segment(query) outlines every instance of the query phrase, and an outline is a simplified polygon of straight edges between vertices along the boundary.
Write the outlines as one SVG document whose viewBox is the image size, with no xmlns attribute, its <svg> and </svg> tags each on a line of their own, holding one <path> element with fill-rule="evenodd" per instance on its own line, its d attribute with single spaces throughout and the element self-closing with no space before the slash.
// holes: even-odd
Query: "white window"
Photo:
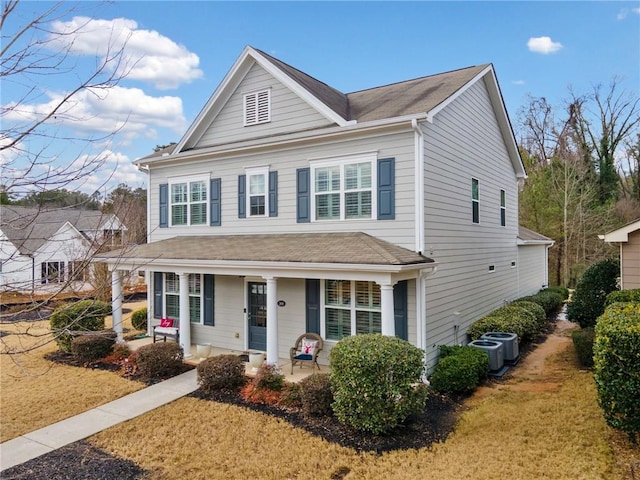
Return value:
<svg viewBox="0 0 640 480">
<path fill-rule="evenodd" d="M 500 218 L 501 226 L 506 226 L 506 194 L 505 190 L 500 189 Z"/>
<path fill-rule="evenodd" d="M 479 182 L 476 178 L 472 178 L 472 223 L 480 223 L 479 214 Z"/>
<path fill-rule="evenodd" d="M 56 283 L 63 283 L 65 280 L 65 261 L 52 261 L 41 263 L 41 284 Z"/>
<path fill-rule="evenodd" d="M 166 317 L 171 318 L 179 318 L 180 314 L 180 299 L 179 276 L 174 273 L 169 272 L 165 274 L 165 307 Z M 189 296 L 189 317 L 191 323 L 202 323 L 202 275 L 198 274 L 188 274 Z"/>
<path fill-rule="evenodd" d="M 313 219 L 317 221 L 325 220 L 370 219 L 376 210 L 376 200 L 373 187 L 376 183 L 375 154 L 366 154 L 336 159 L 311 162 L 312 175 Z"/>
<path fill-rule="evenodd" d="M 342 280 L 325 280 L 322 294 L 324 307 L 322 313 L 324 332 L 324 337 L 329 340 L 339 340 L 347 336 L 354 334 L 381 333 L 381 298 L 379 285 L 374 282 Z"/>
<path fill-rule="evenodd" d="M 170 192 L 170 217 L 172 226 L 189 225 L 203 225 L 207 224 L 207 197 L 208 179 L 175 179 L 169 184 Z"/>
<path fill-rule="evenodd" d="M 268 167 L 246 169 L 246 175 L 248 187 L 247 203 L 246 208 L 249 216 L 264 216 L 268 215 L 269 208 L 268 199 L 268 186 L 269 172 Z"/>
<path fill-rule="evenodd" d="M 254 125 L 269 122 L 271 113 L 270 104 L 270 89 L 269 89 L 259 91 L 250 93 L 244 95 L 244 126 Z"/>
</svg>

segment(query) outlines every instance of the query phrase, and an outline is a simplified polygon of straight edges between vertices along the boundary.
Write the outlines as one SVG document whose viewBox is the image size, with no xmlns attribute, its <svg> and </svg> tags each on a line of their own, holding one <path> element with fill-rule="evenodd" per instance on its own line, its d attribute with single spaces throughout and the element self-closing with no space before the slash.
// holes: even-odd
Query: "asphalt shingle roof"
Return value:
<svg viewBox="0 0 640 480">
<path fill-rule="evenodd" d="M 177 237 L 99 255 L 100 258 L 126 258 L 152 260 L 156 259 L 179 260 L 186 259 L 208 261 L 302 262 L 308 263 L 360 264 L 383 265 L 407 265 L 425 263 L 434 263 L 431 259 L 412 251 L 360 232 L 351 233 L 325 233 L 242 235 L 188 236 Z"/>
</svg>

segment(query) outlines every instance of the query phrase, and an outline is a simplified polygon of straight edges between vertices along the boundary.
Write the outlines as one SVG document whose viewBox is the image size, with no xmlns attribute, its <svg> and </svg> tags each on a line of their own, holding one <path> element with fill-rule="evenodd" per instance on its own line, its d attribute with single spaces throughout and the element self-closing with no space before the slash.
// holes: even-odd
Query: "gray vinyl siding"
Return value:
<svg viewBox="0 0 640 480">
<path fill-rule="evenodd" d="M 254 64 L 240 84 L 197 144 L 196 148 L 234 142 L 254 138 L 277 135 L 290 132 L 322 127 L 332 125 L 328 120 L 289 89 L 278 81 L 260 66 Z M 244 127 L 243 94 L 271 88 L 271 122 L 248 126 Z"/>
<path fill-rule="evenodd" d="M 433 366 L 440 344 L 466 343 L 466 330 L 472 322 L 517 296 L 517 275 L 510 263 L 517 258 L 517 184 L 515 172 L 509 158 L 483 82 L 477 82 L 448 107 L 435 116 L 434 122 L 425 126 L 425 254 L 439 262 L 438 272 L 426 280 L 426 352 L 429 365 Z M 480 224 L 472 224 L 471 178 L 479 179 Z M 506 191 L 506 228 L 500 225 L 500 189 Z M 460 329 L 456 340 L 452 320 L 455 311 L 459 313 Z M 495 265 L 495 271 L 489 272 L 489 265 Z"/>
<path fill-rule="evenodd" d="M 292 233 L 361 231 L 413 250 L 415 246 L 414 179 L 414 137 L 411 131 L 380 136 L 346 140 L 272 152 L 195 161 L 177 166 L 152 168 L 149 178 L 150 222 L 150 239 L 155 241 L 180 235 L 204 235 L 274 233 Z M 376 151 L 378 158 L 395 157 L 396 201 L 395 220 L 379 221 L 375 219 L 340 221 L 323 221 L 301 224 L 296 222 L 296 169 L 309 166 L 309 160 L 337 156 L 354 154 Z M 221 227 L 199 226 L 158 228 L 159 216 L 159 185 L 168 182 L 172 176 L 208 175 L 212 178 L 221 178 Z M 270 171 L 278 171 L 278 217 L 256 217 L 238 218 L 237 195 L 238 175 L 245 174 L 245 167 L 269 165 Z"/>
<path fill-rule="evenodd" d="M 517 264 L 519 296 L 525 296 L 535 294 L 546 284 L 545 273 L 545 262 L 544 264 L 546 245 L 527 245 L 518 247 L 518 257 Z"/>
<path fill-rule="evenodd" d="M 621 264 L 622 289 L 627 290 L 640 288 L 640 231 L 630 232 L 628 236 L 628 242 L 621 244 L 620 258 Z"/>
</svg>

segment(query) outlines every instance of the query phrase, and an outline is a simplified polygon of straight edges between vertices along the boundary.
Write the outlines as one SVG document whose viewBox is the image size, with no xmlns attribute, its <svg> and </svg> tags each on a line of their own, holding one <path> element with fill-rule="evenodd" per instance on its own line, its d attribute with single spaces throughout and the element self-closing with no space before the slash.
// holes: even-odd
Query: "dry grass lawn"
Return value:
<svg viewBox="0 0 640 480">
<path fill-rule="evenodd" d="M 496 387 L 483 389 L 470 400 L 455 432 L 443 443 L 425 449 L 393 452 L 382 455 L 364 454 L 328 443 L 280 420 L 233 406 L 189 398 L 184 398 L 148 414 L 100 433 L 89 440 L 94 444 L 114 454 L 131 460 L 161 479 L 225 479 L 236 478 L 281 479 L 312 478 L 325 479 L 394 479 L 437 478 L 441 480 L 514 478 L 519 479 L 629 479 L 629 468 L 618 465 L 609 441 L 616 435 L 605 424 L 597 403 L 592 373 L 577 369 L 571 345 L 565 339 L 559 347 L 559 352 L 546 359 L 547 367 L 539 371 L 534 364 L 525 383 L 518 377 Z M 627 443 L 623 449 L 634 454 Z"/>
<path fill-rule="evenodd" d="M 15 333 L 0 338 L 0 351 L 24 351 L 36 346 L 36 349 L 25 353 L 12 355 L 0 354 L 0 441 L 5 441 L 80 413 L 118 398 L 142 388 L 142 384 L 122 378 L 110 372 L 64 366 L 45 360 L 42 355 L 57 350 L 56 344 L 50 340 L 48 321 L 23 322 L 0 324 L 0 331 Z M 130 328 L 130 313 L 124 315 L 124 328 Z M 111 318 L 107 317 L 107 326 L 111 326 Z M 132 308 L 139 308 L 137 302 Z M 25 335 L 27 331 L 33 336 Z"/>
</svg>

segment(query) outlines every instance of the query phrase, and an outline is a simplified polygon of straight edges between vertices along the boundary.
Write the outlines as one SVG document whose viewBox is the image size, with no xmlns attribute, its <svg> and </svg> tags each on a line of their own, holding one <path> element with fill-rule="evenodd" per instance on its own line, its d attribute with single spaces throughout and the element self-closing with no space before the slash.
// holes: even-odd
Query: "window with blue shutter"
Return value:
<svg viewBox="0 0 640 480">
<path fill-rule="evenodd" d="M 246 175 L 239 175 L 238 178 L 238 218 L 246 218 Z"/>
<path fill-rule="evenodd" d="M 157 319 L 162 318 L 163 314 L 163 272 L 153 272 L 153 316 Z"/>
<path fill-rule="evenodd" d="M 159 227 L 164 228 L 168 227 L 168 184 L 160 184 L 159 187 Z"/>
<path fill-rule="evenodd" d="M 305 223 L 310 222 L 310 168 L 306 168 L 301 168 L 296 171 L 297 184 L 296 188 L 297 196 L 296 210 L 297 214 L 297 223 Z"/>
<path fill-rule="evenodd" d="M 221 226 L 221 178 L 210 179 L 210 226 Z"/>
<path fill-rule="evenodd" d="M 204 325 L 211 326 L 215 325 L 214 313 L 215 291 L 215 279 L 214 275 L 210 274 L 203 274 L 204 280 L 204 290 L 203 294 L 204 308 L 203 307 L 204 312 L 203 321 Z"/>
<path fill-rule="evenodd" d="M 407 295 L 407 289 L 408 281 L 404 280 L 399 282 L 395 285 L 393 290 L 394 300 L 394 312 L 395 332 L 395 336 L 404 340 L 408 340 L 408 326 Z"/>
<path fill-rule="evenodd" d="M 315 333 L 320 334 L 320 279 L 306 279 L 305 283 L 306 311 L 306 332 Z"/>
<path fill-rule="evenodd" d="M 378 173 L 377 178 L 378 184 L 377 211 L 377 216 L 378 220 L 395 220 L 395 158 L 378 159 Z"/>
</svg>

